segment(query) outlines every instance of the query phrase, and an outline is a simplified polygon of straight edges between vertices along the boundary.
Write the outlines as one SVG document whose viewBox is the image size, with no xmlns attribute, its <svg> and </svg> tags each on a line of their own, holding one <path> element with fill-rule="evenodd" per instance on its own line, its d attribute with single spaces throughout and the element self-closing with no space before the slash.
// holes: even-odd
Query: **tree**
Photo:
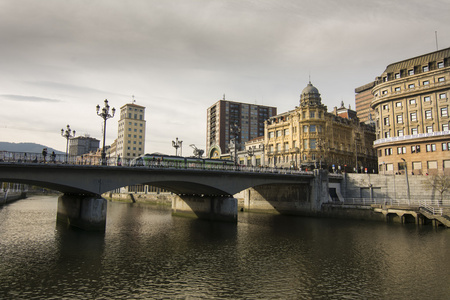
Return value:
<svg viewBox="0 0 450 300">
<path fill-rule="evenodd" d="M 446 175 L 436 175 L 429 179 L 428 181 L 431 186 L 440 193 L 440 204 L 442 204 L 443 199 L 443 195 L 446 191 L 450 190 L 450 176 Z"/>
</svg>

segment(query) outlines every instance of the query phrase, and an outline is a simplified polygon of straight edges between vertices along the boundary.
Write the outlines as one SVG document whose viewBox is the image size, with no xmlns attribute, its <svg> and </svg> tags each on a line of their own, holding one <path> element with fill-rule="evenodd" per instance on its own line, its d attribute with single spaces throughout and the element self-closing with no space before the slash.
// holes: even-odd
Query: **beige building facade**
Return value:
<svg viewBox="0 0 450 300">
<path fill-rule="evenodd" d="M 120 109 L 120 118 L 118 122 L 118 136 L 116 145 L 116 155 L 124 159 L 132 159 L 145 153 L 145 138 L 146 130 L 145 111 L 145 107 L 132 103 L 123 105 Z"/>
<path fill-rule="evenodd" d="M 375 81 L 375 85 L 372 89 L 373 100 L 370 107 L 375 111 L 376 129 L 377 139 L 374 144 L 378 157 L 378 167 L 380 173 L 404 173 L 406 169 L 409 174 L 450 174 L 450 136 L 449 125 L 450 67 L 450 48 L 445 49 L 391 64 L 386 69 Z"/>
<path fill-rule="evenodd" d="M 327 112 L 327 107 L 322 104 L 319 90 L 310 83 L 303 90 L 300 97 L 300 105 L 293 110 L 272 117 L 266 122 L 265 131 L 265 165 L 273 167 L 309 169 L 324 168 L 330 171 L 352 171 L 373 173 L 377 169 L 376 162 L 376 154 L 373 148 L 375 137 L 374 127 L 360 122 L 353 112 L 344 108 L 342 104 L 340 109 L 335 108 L 334 113 Z"/>
</svg>

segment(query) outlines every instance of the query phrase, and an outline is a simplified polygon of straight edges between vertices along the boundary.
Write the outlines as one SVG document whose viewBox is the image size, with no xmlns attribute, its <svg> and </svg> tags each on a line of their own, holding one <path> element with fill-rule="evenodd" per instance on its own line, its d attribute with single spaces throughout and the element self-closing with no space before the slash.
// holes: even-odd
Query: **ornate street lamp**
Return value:
<svg viewBox="0 0 450 300">
<path fill-rule="evenodd" d="M 62 129 L 61 130 L 61 136 L 66 138 L 67 142 L 66 143 L 66 152 L 65 161 L 67 164 L 68 160 L 68 147 L 69 139 L 75 136 L 76 132 L 77 131 L 73 130 L 73 134 L 72 135 L 72 131 L 69 124 L 67 126 L 66 130 Z"/>
<path fill-rule="evenodd" d="M 254 156 L 254 150 L 253 148 L 249 148 L 247 151 L 247 154 L 250 159 L 250 166 L 253 166 L 253 161 L 252 157 Z"/>
<path fill-rule="evenodd" d="M 111 112 L 113 113 L 111 114 L 109 113 L 110 105 L 109 107 L 108 101 L 106 98 L 104 102 L 105 106 L 100 110 L 100 105 L 96 106 L 97 115 L 101 117 L 104 121 L 103 132 L 103 145 L 101 157 L 101 162 L 102 166 L 107 164 L 106 159 L 105 142 L 106 136 L 106 120 L 115 116 L 115 108 L 112 108 Z"/>
<path fill-rule="evenodd" d="M 240 131 L 240 129 L 236 121 L 231 127 L 230 130 L 230 134 L 234 136 L 235 137 L 231 140 L 234 141 L 234 148 L 235 152 L 234 159 L 235 164 L 237 165 L 237 159 L 238 145 L 238 141 L 237 141 Z"/>
<path fill-rule="evenodd" d="M 178 136 L 175 141 L 172 141 L 172 146 L 175 148 L 176 152 L 176 156 L 178 156 L 178 148 L 181 148 L 180 151 L 180 153 L 183 153 L 182 152 L 182 142 L 184 141 L 179 141 L 178 138 Z M 183 154 L 180 154 L 181 155 Z"/>
</svg>

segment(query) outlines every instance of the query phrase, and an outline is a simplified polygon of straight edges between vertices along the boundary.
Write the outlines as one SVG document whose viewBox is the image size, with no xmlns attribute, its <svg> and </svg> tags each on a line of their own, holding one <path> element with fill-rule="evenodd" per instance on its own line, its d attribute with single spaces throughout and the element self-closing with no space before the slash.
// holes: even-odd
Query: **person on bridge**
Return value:
<svg viewBox="0 0 450 300">
<path fill-rule="evenodd" d="M 47 152 L 47 148 L 44 148 L 42 151 L 43 161 L 45 164 L 46 160 Z"/>
<path fill-rule="evenodd" d="M 55 163 L 55 161 L 56 155 L 54 151 L 53 151 L 51 155 L 51 162 L 54 163 Z"/>
</svg>

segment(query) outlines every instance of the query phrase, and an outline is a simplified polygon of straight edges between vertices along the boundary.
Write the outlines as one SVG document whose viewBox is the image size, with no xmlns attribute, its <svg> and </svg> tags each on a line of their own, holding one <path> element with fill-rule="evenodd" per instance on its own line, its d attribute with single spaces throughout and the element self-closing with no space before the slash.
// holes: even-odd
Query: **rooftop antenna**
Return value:
<svg viewBox="0 0 450 300">
<path fill-rule="evenodd" d="M 438 42 L 437 31 L 435 31 L 435 35 L 436 45 L 436 51 L 438 51 Z"/>
<path fill-rule="evenodd" d="M 135 97 L 136 96 L 132 95 L 132 103 L 134 104 L 136 102 Z"/>
<path fill-rule="evenodd" d="M 223 95 L 223 99 L 225 102 L 225 92 Z"/>
</svg>

